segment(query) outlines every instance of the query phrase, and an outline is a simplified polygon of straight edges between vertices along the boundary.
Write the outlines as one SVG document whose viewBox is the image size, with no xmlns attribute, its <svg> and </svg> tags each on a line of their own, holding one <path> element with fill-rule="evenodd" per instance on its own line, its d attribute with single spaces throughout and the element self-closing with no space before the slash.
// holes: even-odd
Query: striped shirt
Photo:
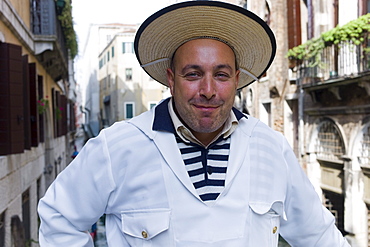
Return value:
<svg viewBox="0 0 370 247">
<path fill-rule="evenodd" d="M 177 134 L 177 142 L 188 174 L 200 198 L 207 204 L 215 201 L 224 188 L 228 161 L 230 145 L 230 134 L 236 129 L 238 122 L 232 110 L 226 121 L 223 129 L 210 144 L 205 147 L 179 119 L 174 110 L 172 98 L 168 105 L 168 109 Z"/>
<path fill-rule="evenodd" d="M 177 136 L 176 140 L 180 150 L 186 169 L 193 184 L 201 199 L 205 202 L 213 201 L 217 199 L 217 198 L 224 188 L 230 147 L 230 136 L 226 139 L 220 138 L 215 142 L 206 148 L 197 144 L 183 142 L 182 139 Z"/>
</svg>

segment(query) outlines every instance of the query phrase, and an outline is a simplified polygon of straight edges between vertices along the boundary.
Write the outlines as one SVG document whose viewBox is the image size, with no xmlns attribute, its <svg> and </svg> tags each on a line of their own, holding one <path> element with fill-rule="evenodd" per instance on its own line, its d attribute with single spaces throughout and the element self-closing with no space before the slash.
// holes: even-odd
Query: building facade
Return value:
<svg viewBox="0 0 370 247">
<path fill-rule="evenodd" d="M 136 25 L 125 25 L 117 23 L 111 24 L 90 24 L 89 31 L 86 40 L 86 42 L 82 47 L 81 55 L 76 58 L 76 68 L 77 80 L 81 84 L 82 92 L 81 98 L 82 102 L 82 112 L 84 116 L 83 126 L 84 128 L 86 139 L 96 136 L 102 128 L 102 119 L 100 109 L 100 88 L 99 75 L 101 68 L 99 68 L 101 65 L 99 59 L 100 54 L 112 40 L 117 33 L 122 32 L 136 28 Z M 112 55 L 110 50 L 109 58 Z M 107 62 L 107 59 L 101 62 Z"/>
<path fill-rule="evenodd" d="M 99 68 L 98 77 L 100 89 L 100 100 L 101 128 L 107 127 L 117 121 L 129 119 L 150 109 L 165 97 L 163 93 L 167 91 L 166 87 L 155 81 L 148 75 L 143 70 L 137 60 L 134 51 L 134 39 L 137 26 L 128 25 L 124 31 L 116 33 L 112 39 L 99 55 Z"/>
<path fill-rule="evenodd" d="M 39 220 L 37 213 L 37 203 L 56 176 L 70 161 L 74 146 L 74 134 L 76 130 L 75 107 L 75 101 L 77 93 L 73 91 L 76 87 L 76 83 L 73 79 L 72 67 L 69 50 L 66 45 L 65 28 L 58 19 L 69 5 L 69 1 L 37 0 L 2 0 L 0 4 L 0 145 L 0 246 L 37 246 Z"/>
</svg>

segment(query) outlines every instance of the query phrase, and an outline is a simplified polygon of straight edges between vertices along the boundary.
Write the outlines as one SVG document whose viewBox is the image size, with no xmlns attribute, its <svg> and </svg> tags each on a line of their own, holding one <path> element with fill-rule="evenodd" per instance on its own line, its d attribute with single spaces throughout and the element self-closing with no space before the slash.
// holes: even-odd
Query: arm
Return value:
<svg viewBox="0 0 370 247">
<path fill-rule="evenodd" d="M 45 195 L 39 202 L 38 211 L 41 221 L 39 236 L 40 246 L 87 246 L 93 246 L 93 242 L 87 231 L 104 213 L 109 196 L 114 189 L 115 185 L 110 167 L 110 161 L 108 151 L 105 140 L 104 131 L 98 137 L 91 140 L 86 144 L 79 154 L 67 168 L 62 172 L 59 175 L 47 191 Z"/>
<path fill-rule="evenodd" d="M 296 157 L 284 137 L 283 154 L 286 161 L 289 182 L 288 183 L 287 196 L 285 204 L 285 208 L 287 217 L 287 221 L 282 220 L 281 227 L 281 234 L 292 246 L 307 247 L 333 247 L 331 246 L 345 247 L 350 246 L 335 225 L 335 219 L 333 216 L 322 204 L 319 197 L 305 174 L 298 163 Z"/>
</svg>

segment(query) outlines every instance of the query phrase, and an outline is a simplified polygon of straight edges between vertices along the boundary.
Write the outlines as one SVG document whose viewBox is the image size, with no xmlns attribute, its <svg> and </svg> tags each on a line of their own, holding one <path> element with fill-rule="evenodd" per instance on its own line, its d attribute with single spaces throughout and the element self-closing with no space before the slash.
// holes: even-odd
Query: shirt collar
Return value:
<svg viewBox="0 0 370 247">
<path fill-rule="evenodd" d="M 176 130 L 181 126 L 185 127 L 178 118 L 173 110 L 172 105 L 172 98 L 168 98 L 163 101 L 158 105 L 156 106 L 155 111 L 155 116 L 152 128 L 152 130 L 157 131 L 166 131 L 175 134 L 179 133 Z M 231 135 L 234 130 L 236 129 L 238 121 L 243 117 L 247 118 L 248 117 L 235 108 L 233 108 L 228 121 L 229 125 L 222 132 L 225 138 Z M 179 136 L 183 139 L 182 135 Z M 172 116 L 170 115 L 172 110 Z M 188 142 L 188 140 L 185 141 Z"/>
</svg>

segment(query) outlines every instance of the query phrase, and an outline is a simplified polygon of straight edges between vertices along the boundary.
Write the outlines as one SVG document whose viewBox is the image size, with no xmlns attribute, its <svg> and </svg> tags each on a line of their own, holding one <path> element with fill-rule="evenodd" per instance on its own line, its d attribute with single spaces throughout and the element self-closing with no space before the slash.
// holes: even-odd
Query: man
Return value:
<svg viewBox="0 0 370 247">
<path fill-rule="evenodd" d="M 292 246 L 307 247 L 349 246 L 335 225 L 334 218 L 321 204 L 318 196 L 300 167 L 291 149 L 282 135 L 272 130 L 253 117 L 244 115 L 232 107 L 236 90 L 247 85 L 263 75 L 271 63 L 275 54 L 275 39 L 269 27 L 255 15 L 234 5 L 208 1 L 194 1 L 172 5 L 156 13 L 143 23 L 136 36 L 135 49 L 139 62 L 148 74 L 158 81 L 169 86 L 172 97 L 163 101 L 154 109 L 126 122 L 119 122 L 101 132 L 99 136 L 89 141 L 69 167 L 60 174 L 39 204 L 41 246 L 94 246 L 86 230 L 105 213 L 108 246 L 169 246 L 264 247 L 277 246 L 280 233 Z"/>
</svg>

